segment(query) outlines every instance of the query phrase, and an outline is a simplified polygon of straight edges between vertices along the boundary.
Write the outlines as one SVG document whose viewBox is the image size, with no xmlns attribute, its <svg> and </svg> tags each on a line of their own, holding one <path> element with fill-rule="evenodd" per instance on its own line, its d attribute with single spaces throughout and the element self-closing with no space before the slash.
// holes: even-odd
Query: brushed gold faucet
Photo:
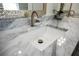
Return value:
<svg viewBox="0 0 79 59">
<path fill-rule="evenodd" d="M 33 27 L 35 23 L 35 22 L 39 22 L 39 20 L 37 20 L 38 16 L 37 12 L 35 11 L 33 11 L 31 15 L 31 26 Z"/>
</svg>

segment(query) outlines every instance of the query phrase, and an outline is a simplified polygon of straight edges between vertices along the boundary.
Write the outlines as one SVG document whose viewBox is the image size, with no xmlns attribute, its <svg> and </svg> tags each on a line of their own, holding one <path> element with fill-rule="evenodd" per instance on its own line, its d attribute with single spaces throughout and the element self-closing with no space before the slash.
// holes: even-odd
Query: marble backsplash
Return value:
<svg viewBox="0 0 79 59">
<path fill-rule="evenodd" d="M 30 10 L 4 10 L 3 13 L 0 14 L 0 18 L 11 18 L 22 17 L 26 17 L 31 16 L 32 11 Z M 37 12 L 39 16 L 45 15 L 43 14 L 45 13 L 41 10 L 38 10 L 35 12 Z"/>
<path fill-rule="evenodd" d="M 20 17 L 24 17 L 24 14 L 27 12 L 24 10 L 4 10 L 0 17 L 1 18 L 9 18 Z"/>
</svg>

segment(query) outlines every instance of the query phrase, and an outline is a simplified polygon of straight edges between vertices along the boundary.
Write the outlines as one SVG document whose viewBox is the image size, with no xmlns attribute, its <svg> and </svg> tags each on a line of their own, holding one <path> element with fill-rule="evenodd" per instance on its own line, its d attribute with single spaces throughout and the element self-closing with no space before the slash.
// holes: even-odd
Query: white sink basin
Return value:
<svg viewBox="0 0 79 59">
<path fill-rule="evenodd" d="M 33 46 L 41 51 L 42 51 L 54 42 L 54 41 L 63 36 L 64 33 L 65 32 L 54 28 L 49 27 L 45 26 L 47 27 L 42 27 L 38 28 L 35 30 L 30 31 L 15 38 L 15 40 L 19 40 L 18 41 L 22 40 L 23 43 L 30 42 L 30 44 L 34 45 Z M 43 42 L 44 43 L 40 43 L 39 40 L 42 40 Z"/>
<path fill-rule="evenodd" d="M 45 50 L 45 48 L 46 48 L 50 45 L 57 39 L 63 36 L 64 32 L 53 28 L 47 27 L 42 28 L 38 29 L 36 34 L 33 34 L 36 36 L 35 39 L 31 39 L 33 40 L 29 42 L 33 44 L 32 45 L 41 51 Z M 38 37 L 35 35 L 40 35 Z M 42 31 L 41 33 L 41 29 L 43 29 Z"/>
</svg>

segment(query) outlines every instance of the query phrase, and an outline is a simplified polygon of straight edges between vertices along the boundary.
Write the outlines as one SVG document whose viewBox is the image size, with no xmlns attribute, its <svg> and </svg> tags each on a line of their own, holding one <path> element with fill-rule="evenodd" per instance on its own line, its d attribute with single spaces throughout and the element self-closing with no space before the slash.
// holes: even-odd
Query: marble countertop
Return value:
<svg viewBox="0 0 79 59">
<path fill-rule="evenodd" d="M 66 40 L 64 42 L 61 46 L 57 45 L 57 55 L 60 56 L 71 56 L 76 45 L 79 40 L 79 32 L 78 34 L 79 30 L 79 25 L 78 27 L 79 23 L 79 22 L 78 18 L 74 18 L 70 17 L 69 18 L 65 17 L 67 18 L 63 18 L 69 22 L 65 23 L 69 25 L 69 29 L 68 30 L 65 34 L 64 36 Z"/>
<path fill-rule="evenodd" d="M 67 28 L 68 30 L 69 31 L 65 32 L 63 36 L 65 39 L 64 43 L 60 46 L 61 45 L 57 45 L 56 48 L 56 55 L 59 56 L 59 55 L 64 56 L 68 56 L 66 55 L 70 56 L 72 53 L 78 41 L 79 37 L 79 35 L 78 30 L 79 32 L 78 28 L 79 30 L 78 24 L 79 26 L 79 22 L 78 18 L 70 18 L 72 17 L 68 18 L 66 18 L 68 17 L 64 18 L 61 22 L 60 21 L 58 26 L 63 28 Z M 6 31 L 0 31 L 0 55 L 4 55 L 4 50 L 6 52 L 5 55 L 7 52 L 6 53 L 7 49 L 11 49 L 11 47 L 8 47 L 6 46 L 9 44 L 11 46 L 11 41 L 12 41 L 14 40 L 13 39 L 22 34 L 27 32 L 27 30 L 25 30 L 29 27 L 24 26 L 10 30 Z M 43 26 L 47 24 L 51 24 L 55 26 L 56 26 L 57 22 L 57 21 L 52 19 L 52 16 L 48 17 L 44 17 L 40 19 L 45 19 L 41 21 L 43 21 L 42 24 L 44 24 L 40 26 Z M 18 45 L 22 42 L 21 41 L 17 43 L 17 42 L 18 41 L 13 41 L 16 42 L 14 45 L 15 47 L 16 48 L 18 49 L 18 47 L 16 46 L 15 45 Z"/>
</svg>

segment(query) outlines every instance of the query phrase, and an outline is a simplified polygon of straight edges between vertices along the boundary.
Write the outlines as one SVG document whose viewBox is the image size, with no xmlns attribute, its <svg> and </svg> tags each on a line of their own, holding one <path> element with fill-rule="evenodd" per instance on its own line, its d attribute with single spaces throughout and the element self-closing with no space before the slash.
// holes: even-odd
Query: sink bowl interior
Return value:
<svg viewBox="0 0 79 59">
<path fill-rule="evenodd" d="M 38 35 L 38 37 L 35 37 L 35 39 L 32 39 L 32 41 L 31 42 L 33 46 L 40 50 L 40 51 L 43 51 L 46 48 L 53 43 L 56 39 L 58 39 L 58 38 L 62 37 L 63 34 L 65 33 L 64 32 L 57 29 L 51 28 L 51 27 L 46 27 L 45 30 L 43 30 L 43 34 L 41 34 L 41 32 L 39 34 L 35 34 Z M 39 34 L 41 34 L 41 36 L 39 36 Z M 38 31 L 40 31 L 39 29 Z M 37 32 L 38 33 L 38 32 Z"/>
</svg>

